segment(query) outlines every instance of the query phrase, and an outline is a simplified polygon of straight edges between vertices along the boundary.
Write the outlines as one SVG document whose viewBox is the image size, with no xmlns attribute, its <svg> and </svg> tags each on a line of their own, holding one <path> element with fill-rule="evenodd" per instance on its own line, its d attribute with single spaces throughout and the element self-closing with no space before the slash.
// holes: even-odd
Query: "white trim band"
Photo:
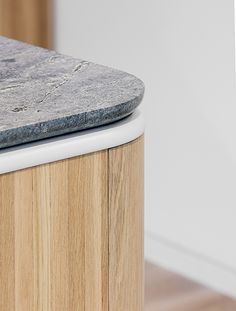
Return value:
<svg viewBox="0 0 236 311">
<path fill-rule="evenodd" d="M 127 143 L 137 138 L 143 134 L 144 130 L 144 121 L 141 113 L 138 109 L 130 116 L 120 121 L 104 126 L 92 129 L 47 139 L 10 148 L 4 149 L 0 151 L 0 174 L 2 174 L 14 171 L 56 161 L 81 155 L 110 148 Z"/>
</svg>

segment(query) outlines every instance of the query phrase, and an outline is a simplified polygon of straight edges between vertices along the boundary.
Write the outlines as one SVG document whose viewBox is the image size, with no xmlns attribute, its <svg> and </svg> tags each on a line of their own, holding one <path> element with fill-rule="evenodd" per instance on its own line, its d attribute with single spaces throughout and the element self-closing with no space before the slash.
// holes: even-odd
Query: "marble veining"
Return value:
<svg viewBox="0 0 236 311">
<path fill-rule="evenodd" d="M 8 147 L 46 138 L 95 127 L 113 122 L 123 118 L 133 112 L 142 100 L 144 89 L 142 81 L 130 74 L 104 66 L 62 55 L 58 53 L 2 37 L 0 37 L 0 148 Z"/>
</svg>

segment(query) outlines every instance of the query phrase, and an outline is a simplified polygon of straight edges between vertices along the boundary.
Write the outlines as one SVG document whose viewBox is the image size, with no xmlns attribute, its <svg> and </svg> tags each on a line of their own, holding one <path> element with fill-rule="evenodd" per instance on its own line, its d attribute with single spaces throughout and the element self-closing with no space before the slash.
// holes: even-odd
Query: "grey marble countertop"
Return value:
<svg viewBox="0 0 236 311">
<path fill-rule="evenodd" d="M 0 148 L 8 147 L 76 131 L 96 127 L 116 121 L 132 113 L 142 100 L 144 89 L 142 81 L 130 74 L 104 66 L 66 56 L 47 50 L 2 37 L 0 37 Z"/>
</svg>

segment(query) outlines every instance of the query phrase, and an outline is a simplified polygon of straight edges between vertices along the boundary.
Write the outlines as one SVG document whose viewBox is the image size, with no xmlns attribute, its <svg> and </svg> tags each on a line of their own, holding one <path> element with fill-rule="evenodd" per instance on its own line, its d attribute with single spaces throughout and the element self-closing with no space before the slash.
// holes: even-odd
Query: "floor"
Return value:
<svg viewBox="0 0 236 311">
<path fill-rule="evenodd" d="M 145 286 L 145 311 L 236 311 L 236 301 L 217 293 L 202 286 L 173 273 L 146 262 L 145 271 L 146 275 Z"/>
</svg>

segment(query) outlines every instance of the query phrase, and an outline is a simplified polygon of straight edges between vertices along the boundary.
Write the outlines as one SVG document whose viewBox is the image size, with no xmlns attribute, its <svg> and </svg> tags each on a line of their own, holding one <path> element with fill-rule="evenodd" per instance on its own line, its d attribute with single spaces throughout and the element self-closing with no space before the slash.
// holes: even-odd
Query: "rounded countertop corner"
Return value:
<svg viewBox="0 0 236 311">
<path fill-rule="evenodd" d="M 56 52 L 37 47 L 3 37 L 0 37 L 0 68 L 1 72 L 0 99 L 0 149 L 40 140 L 48 138 L 101 126 L 115 122 L 131 114 L 138 106 L 142 100 L 144 92 L 144 85 L 142 81 L 131 74 L 104 66 L 62 55 Z"/>
<path fill-rule="evenodd" d="M 128 143 L 141 136 L 144 132 L 144 121 L 141 113 L 138 108 L 135 112 L 119 121 L 106 125 L 95 128 L 89 129 L 42 140 L 0 150 L 0 174 L 3 174 L 27 168 L 36 166 L 61 160 L 111 148 Z"/>
</svg>

